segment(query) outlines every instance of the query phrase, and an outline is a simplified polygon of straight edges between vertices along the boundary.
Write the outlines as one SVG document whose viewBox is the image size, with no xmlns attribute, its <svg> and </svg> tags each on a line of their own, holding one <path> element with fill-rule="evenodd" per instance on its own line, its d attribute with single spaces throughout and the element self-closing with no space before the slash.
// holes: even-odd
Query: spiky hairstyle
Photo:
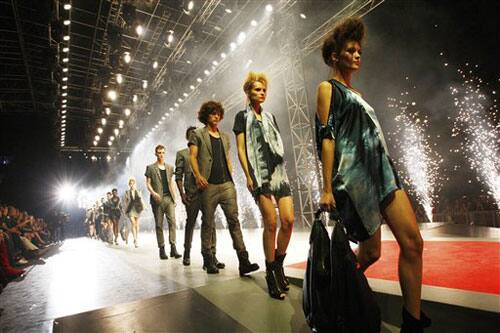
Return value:
<svg viewBox="0 0 500 333">
<path fill-rule="evenodd" d="M 247 75 L 243 87 L 244 92 L 248 95 L 253 86 L 254 82 L 258 82 L 262 83 L 267 89 L 268 81 L 266 74 L 261 72 L 256 72 L 250 71 Z"/>
<path fill-rule="evenodd" d="M 365 35 L 365 26 L 359 17 L 348 17 L 338 22 L 335 26 L 333 30 L 324 40 L 322 48 L 322 56 L 325 63 L 326 64 L 331 67 L 333 66 L 332 53 L 340 54 L 345 44 L 349 41 L 356 41 L 361 44 Z"/>
</svg>

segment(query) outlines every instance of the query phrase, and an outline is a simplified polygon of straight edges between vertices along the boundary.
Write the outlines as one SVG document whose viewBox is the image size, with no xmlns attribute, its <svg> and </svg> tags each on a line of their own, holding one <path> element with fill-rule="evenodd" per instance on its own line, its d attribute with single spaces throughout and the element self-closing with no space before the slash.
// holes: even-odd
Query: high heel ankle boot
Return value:
<svg viewBox="0 0 500 333">
<path fill-rule="evenodd" d="M 283 300 L 285 295 L 284 291 L 282 290 L 278 281 L 277 276 L 278 265 L 276 261 L 270 263 L 266 261 L 266 279 L 268 290 L 270 297 L 281 300 Z"/>
<path fill-rule="evenodd" d="M 401 333 L 423 333 L 424 329 L 431 325 L 431 319 L 422 312 L 420 314 L 421 319 L 417 319 L 414 317 L 403 307 L 402 311 L 402 315 L 403 323 L 401 327 Z"/>
<path fill-rule="evenodd" d="M 277 249 L 275 252 L 275 260 L 278 266 L 277 271 L 277 278 L 281 288 L 284 292 L 289 290 L 288 284 L 289 286 L 289 282 L 287 278 L 284 273 L 283 263 L 286 256 L 286 253 L 282 255 L 279 255 Z"/>
</svg>

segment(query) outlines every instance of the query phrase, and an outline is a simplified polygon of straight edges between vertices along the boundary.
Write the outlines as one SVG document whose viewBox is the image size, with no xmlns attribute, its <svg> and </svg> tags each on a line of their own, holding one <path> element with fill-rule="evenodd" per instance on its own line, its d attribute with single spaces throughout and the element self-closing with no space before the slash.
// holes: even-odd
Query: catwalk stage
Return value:
<svg viewBox="0 0 500 333">
<path fill-rule="evenodd" d="M 10 283 L 0 297 L 1 306 L 4 310 L 0 318 L 0 332 L 155 332 L 173 331 L 196 332 L 308 332 L 301 306 L 301 287 L 308 247 L 308 231 L 295 230 L 287 259 L 286 273 L 294 283 L 285 301 L 272 300 L 267 296 L 263 270 L 247 278 L 239 278 L 237 271 L 237 260 L 231 245 L 229 234 L 226 230 L 218 230 L 218 258 L 226 263 L 227 268 L 217 275 L 207 275 L 202 271 L 199 250 L 199 233 L 196 229 L 191 267 L 184 267 L 180 259 L 159 260 L 153 233 L 141 233 L 140 246 L 137 250 L 131 244 L 115 246 L 84 238 L 66 240 L 63 245 L 48 252 L 45 259 L 32 266 L 22 280 Z M 500 229 L 459 225 L 426 224 L 422 226 L 422 233 L 426 241 L 424 251 L 424 285 L 423 290 L 424 308 L 433 319 L 433 327 L 425 332 L 494 332 L 500 323 Z M 383 228 L 382 259 L 366 273 L 376 294 L 383 316 L 382 332 L 399 332 L 401 302 L 396 269 L 397 248 L 391 234 Z M 244 230 L 245 240 L 252 260 L 263 266 L 260 229 Z M 184 233 L 178 232 L 178 248 L 182 247 Z"/>
</svg>

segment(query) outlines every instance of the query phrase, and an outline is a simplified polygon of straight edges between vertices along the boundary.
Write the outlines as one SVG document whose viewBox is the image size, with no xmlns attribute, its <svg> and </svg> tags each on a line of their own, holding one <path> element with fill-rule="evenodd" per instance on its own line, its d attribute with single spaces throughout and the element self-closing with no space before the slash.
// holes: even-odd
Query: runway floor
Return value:
<svg viewBox="0 0 500 333">
<path fill-rule="evenodd" d="M 116 246 L 85 238 L 71 239 L 47 254 L 46 258 L 30 268 L 22 280 L 11 282 L 0 296 L 0 305 L 4 310 L 0 318 L 0 332 L 50 332 L 54 328 L 56 332 L 91 331 L 119 332 L 170 331 L 202 331 L 307 332 L 308 328 L 304 320 L 301 305 L 300 279 L 303 275 L 303 263 L 306 259 L 308 247 L 308 231 L 294 231 L 287 259 L 287 275 L 298 277 L 298 286 L 293 286 L 285 302 L 270 299 L 267 295 L 262 270 L 248 279 L 238 278 L 237 261 L 227 230 L 218 230 L 218 258 L 226 263 L 227 268 L 217 275 L 208 275 L 203 272 L 199 243 L 199 231 L 195 230 L 191 267 L 183 267 L 181 259 L 159 260 L 153 233 L 140 233 L 139 249 L 123 244 Z M 422 295 L 427 301 L 456 307 L 454 312 L 470 309 L 462 318 L 480 318 L 499 323 L 500 297 L 496 286 L 500 279 L 498 268 L 500 252 L 500 233 L 499 229 L 436 224 L 426 225 L 422 232 L 425 239 L 438 255 L 442 252 L 449 260 L 468 252 L 470 247 L 488 244 L 488 272 L 491 281 L 487 290 L 480 291 L 458 285 L 425 284 Z M 394 280 L 392 269 L 395 251 L 391 234 L 383 229 L 384 246 L 389 251 L 382 254 L 389 261 L 380 261 L 373 269 L 374 275 L 368 271 L 370 283 L 375 291 L 400 300 L 398 283 Z M 244 236 L 251 260 L 264 264 L 261 242 L 261 230 L 244 230 Z M 468 262 L 476 268 L 463 272 L 469 281 L 484 281 L 483 269 L 486 262 Z M 383 315 L 388 318 L 399 318 L 399 310 L 385 305 L 386 301 L 381 299 Z M 396 319 L 384 321 L 383 332 L 398 332 Z M 447 247 L 434 248 L 436 242 L 454 242 L 453 252 L 446 252 Z M 182 250 L 183 233 L 178 230 L 177 247 Z M 439 271 L 439 265 L 431 264 L 429 273 Z M 440 332 L 438 324 L 430 332 Z M 388 272 L 378 276 L 387 266 Z M 434 320 L 443 315 L 435 313 Z M 430 280 L 440 282 L 439 277 Z"/>
</svg>

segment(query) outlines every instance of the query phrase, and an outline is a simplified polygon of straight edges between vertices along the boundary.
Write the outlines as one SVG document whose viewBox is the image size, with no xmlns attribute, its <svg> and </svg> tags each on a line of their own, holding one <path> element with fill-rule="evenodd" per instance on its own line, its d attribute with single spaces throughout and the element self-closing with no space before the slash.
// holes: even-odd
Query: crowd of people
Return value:
<svg viewBox="0 0 500 333">
<path fill-rule="evenodd" d="M 64 226 L 68 219 L 68 215 L 62 212 L 54 211 L 46 221 L 44 218 L 38 218 L 11 205 L 0 204 L 0 293 L 10 281 L 23 275 L 27 266 L 35 260 L 39 258 L 49 249 L 51 245 L 64 240 Z"/>
<path fill-rule="evenodd" d="M 138 247 L 139 220 L 141 212 L 144 210 L 144 204 L 141 192 L 136 189 L 136 182 L 135 178 L 131 177 L 128 182 L 129 189 L 125 193 L 123 198 L 120 197 L 116 188 L 111 191 L 106 193 L 106 196 L 96 201 L 94 205 L 88 208 L 86 212 L 85 223 L 87 227 L 87 232 L 89 237 L 102 240 L 110 244 L 118 245 L 119 234 L 123 241 L 128 245 L 129 232 L 132 231 L 134 247 Z M 120 224 L 121 215 L 126 215 L 130 222 L 130 226 L 126 223 Z"/>
</svg>

